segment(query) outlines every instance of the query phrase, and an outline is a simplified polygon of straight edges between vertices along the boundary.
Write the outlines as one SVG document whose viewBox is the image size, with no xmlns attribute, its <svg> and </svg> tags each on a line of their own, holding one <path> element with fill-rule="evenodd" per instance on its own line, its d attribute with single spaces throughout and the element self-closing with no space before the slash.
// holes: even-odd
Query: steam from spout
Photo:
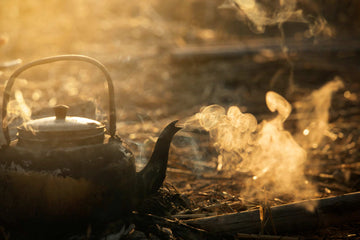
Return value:
<svg viewBox="0 0 360 240">
<path fill-rule="evenodd" d="M 191 117 L 184 123 L 184 127 L 199 127 L 204 129 L 209 132 L 210 137 L 219 153 L 218 161 L 219 160 L 218 170 L 230 170 L 234 167 L 239 167 L 238 162 L 244 159 L 248 156 L 249 150 L 253 147 L 254 133 L 257 128 L 257 120 L 252 114 L 246 113 L 242 113 L 238 107 L 234 106 L 230 107 L 227 112 L 222 106 L 216 105 L 211 105 L 201 109 L 199 113 Z"/>
</svg>

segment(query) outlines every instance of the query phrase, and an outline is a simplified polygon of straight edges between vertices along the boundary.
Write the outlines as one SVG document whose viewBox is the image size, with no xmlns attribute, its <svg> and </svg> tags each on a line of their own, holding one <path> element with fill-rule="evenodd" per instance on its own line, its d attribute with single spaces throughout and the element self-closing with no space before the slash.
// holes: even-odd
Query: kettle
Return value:
<svg viewBox="0 0 360 240">
<path fill-rule="evenodd" d="M 36 60 L 20 67 L 11 75 L 6 85 L 3 98 L 2 113 L 2 130 L 7 143 L 0 148 L 0 225 L 5 224 L 16 226 L 27 221 L 41 222 L 48 221 L 65 221 L 69 223 L 84 219 L 88 221 L 107 221 L 131 212 L 143 199 L 157 191 L 163 183 L 166 173 L 169 150 L 172 138 L 180 128 L 176 126 L 177 121 L 173 121 L 163 129 L 159 136 L 149 162 L 140 172 L 136 172 L 134 155 L 127 146 L 116 133 L 116 113 L 113 83 L 109 73 L 103 64 L 91 57 L 80 55 L 59 55 Z M 81 61 L 89 63 L 100 69 L 107 80 L 109 95 L 109 128 L 96 120 L 75 116 L 67 116 L 68 107 L 64 105 L 59 105 L 54 108 L 54 116 L 37 119 L 26 122 L 17 127 L 17 139 L 11 141 L 9 132 L 7 116 L 7 107 L 10 97 L 12 87 L 19 74 L 32 67 L 59 61 Z"/>
</svg>

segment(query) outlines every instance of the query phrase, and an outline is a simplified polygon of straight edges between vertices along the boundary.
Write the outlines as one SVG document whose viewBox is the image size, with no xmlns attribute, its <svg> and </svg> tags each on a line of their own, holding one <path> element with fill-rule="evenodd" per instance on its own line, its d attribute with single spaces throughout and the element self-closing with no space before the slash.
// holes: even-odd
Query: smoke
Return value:
<svg viewBox="0 0 360 240">
<path fill-rule="evenodd" d="M 328 25 L 326 20 L 320 16 L 315 17 L 311 16 L 305 16 L 302 9 L 298 9 L 298 0 L 226 0 L 219 8 L 236 8 L 238 11 L 240 16 L 242 16 L 246 19 L 251 30 L 256 33 L 264 33 L 267 26 L 280 26 L 286 22 L 299 22 L 308 24 L 308 31 L 304 35 L 308 37 L 316 36 L 322 34 L 326 36 L 332 36 L 334 32 Z"/>
<path fill-rule="evenodd" d="M 23 121 L 25 122 L 31 120 L 31 116 L 32 112 L 30 108 L 25 102 L 22 92 L 18 90 L 16 90 L 14 96 L 15 94 L 15 100 L 10 101 L 7 107 L 8 122 L 10 123 L 16 119 L 19 118 Z"/>
<path fill-rule="evenodd" d="M 275 1 L 273 0 L 269 2 L 265 1 L 260 2 L 255 0 L 233 0 L 233 3 L 238 9 L 242 14 L 244 14 L 248 21 L 250 29 L 257 33 L 262 33 L 265 31 L 265 27 L 280 24 L 286 22 L 290 20 L 295 21 L 305 22 L 307 21 L 303 18 L 301 10 L 296 10 L 296 0 L 280 1 Z M 228 5 L 231 1 L 227 1 Z"/>
<path fill-rule="evenodd" d="M 332 80 L 319 89 L 314 91 L 308 96 L 302 100 L 295 103 L 294 105 L 296 110 L 298 114 L 298 119 L 297 126 L 300 132 L 296 136 L 296 138 L 301 145 L 306 148 L 317 148 L 321 142 L 324 136 L 328 136 L 334 140 L 337 138 L 329 130 L 328 122 L 329 120 L 329 109 L 331 104 L 332 94 L 340 89 L 344 87 L 344 85 L 340 77 L 336 77 Z"/>
<path fill-rule="evenodd" d="M 240 164 L 242 168 L 246 168 L 253 173 L 253 178 L 247 183 L 246 195 L 255 197 L 259 199 L 263 198 L 264 190 L 270 191 L 272 194 L 266 193 L 269 195 L 291 195 L 295 199 L 300 199 L 314 196 L 315 188 L 309 184 L 304 175 L 304 167 L 307 157 L 306 151 L 297 143 L 290 133 L 283 128 L 283 124 L 290 114 L 292 108 L 288 101 L 276 93 L 271 91 L 266 94 L 266 103 L 270 111 L 277 112 L 277 116 L 268 121 L 264 120 L 259 126 L 256 138 L 256 147 L 252 154 Z"/>
<path fill-rule="evenodd" d="M 277 115 L 269 120 L 265 120 L 258 124 L 256 119 L 251 113 L 244 113 L 236 106 L 231 106 L 227 111 L 223 106 L 213 105 L 203 107 L 200 112 L 187 119 L 184 124 L 184 128 L 202 128 L 209 132 L 210 139 L 218 154 L 217 168 L 226 174 L 234 174 L 238 172 L 246 172 L 251 173 L 252 177 L 245 180 L 245 186 L 240 195 L 249 199 L 262 199 L 285 195 L 295 200 L 310 198 L 316 195 L 316 187 L 309 183 L 304 175 L 307 158 L 307 151 L 299 143 L 299 138 L 294 138 L 284 127 L 284 123 L 288 118 L 292 110 L 291 104 L 279 94 L 269 90 L 265 99 L 268 109 Z M 306 128 L 308 133 L 302 144 L 307 141 L 312 145 L 319 142 L 328 130 L 328 119 L 332 93 L 344 86 L 340 78 L 336 78 L 319 89 L 314 91 L 307 97 L 295 104 L 297 112 L 303 114 L 299 120 L 299 128 L 303 133 Z"/>
<path fill-rule="evenodd" d="M 305 176 L 305 166 L 307 159 L 306 149 L 317 146 L 324 136 L 332 136 L 328 126 L 329 110 L 331 103 L 332 94 L 344 86 L 342 81 L 338 76 L 317 90 L 315 90 L 308 96 L 294 104 L 300 132 L 293 137 L 284 127 L 284 123 L 292 113 L 292 106 L 285 98 L 273 91 L 267 92 L 265 99 L 268 109 L 277 114 L 271 119 L 258 123 L 255 117 L 249 113 L 244 113 L 236 106 L 231 106 L 227 111 L 223 106 L 213 105 L 201 108 L 200 112 L 186 119 L 184 129 L 201 128 L 209 132 L 210 139 L 218 154 L 218 170 L 222 170 L 223 173 L 231 175 L 237 172 L 246 172 L 251 173 L 252 178 L 244 179 L 245 183 L 241 195 L 246 198 L 258 200 L 272 198 L 285 195 L 295 200 L 313 198 L 317 193 L 316 187 L 308 182 Z M 308 206 L 310 211 L 312 206 Z"/>
<path fill-rule="evenodd" d="M 191 117 L 185 122 L 184 127 L 195 127 L 202 128 L 209 132 L 210 137 L 215 147 L 219 152 L 218 161 L 218 170 L 233 171 L 231 170 L 240 171 L 242 167 L 238 164 L 241 159 L 246 159 L 254 145 L 254 135 L 257 128 L 257 120 L 252 114 L 246 113 L 242 113 L 238 107 L 234 106 L 230 107 L 227 112 L 222 106 L 216 105 L 211 105 L 201 109 L 200 112 Z"/>
</svg>

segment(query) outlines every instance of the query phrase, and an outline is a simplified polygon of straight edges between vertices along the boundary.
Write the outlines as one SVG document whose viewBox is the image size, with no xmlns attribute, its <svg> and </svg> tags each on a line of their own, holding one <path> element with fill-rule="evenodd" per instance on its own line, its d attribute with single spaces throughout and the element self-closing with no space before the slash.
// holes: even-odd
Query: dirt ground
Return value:
<svg viewBox="0 0 360 240">
<path fill-rule="evenodd" d="M 0 4 L 0 92 L 2 96 L 7 79 L 17 66 L 7 67 L 8 63 L 19 58 L 24 63 L 43 57 L 61 54 L 84 54 L 100 60 L 108 69 L 114 81 L 117 116 L 117 132 L 130 145 L 137 156 L 139 166 L 148 159 L 160 130 L 170 121 L 178 119 L 183 120 L 199 112 L 201 107 L 216 104 L 224 107 L 237 106 L 244 112 L 253 113 L 259 122 L 274 116 L 267 108 L 265 102 L 265 92 L 272 90 L 283 96 L 292 104 L 301 100 L 337 76 L 343 80 L 344 88 L 334 93 L 329 112 L 329 131 L 333 134 L 324 138 L 317 147 L 308 149 L 305 176 L 318 190 L 311 198 L 335 196 L 360 190 L 360 134 L 359 130 L 360 114 L 360 69 L 358 65 L 360 48 L 360 5 L 358 1 L 298 1 L 296 9 L 301 9 L 309 22 L 300 21 L 268 24 L 262 33 L 256 33 L 246 14 L 233 6 L 222 9 L 223 0 L 204 1 L 200 0 L 101 1 L 93 0 L 61 1 L 3 0 Z M 175 136 L 170 153 L 167 176 L 163 189 L 141 211 L 177 221 L 184 219 L 217 215 L 259 208 L 264 199 L 247 199 L 243 197 L 244 182 L 253 176 L 248 173 L 219 170 L 218 152 L 205 130 L 189 132 L 182 131 Z M 107 92 L 104 77 L 99 71 L 84 63 L 69 62 L 36 67 L 20 76 L 13 88 L 13 93 L 20 92 L 35 118 L 56 104 L 67 104 L 76 108 L 82 104 L 89 104 L 89 115 L 106 122 L 107 110 Z M 108 232 L 108 239 L 185 239 L 190 236 L 179 230 L 168 228 L 154 222 L 134 220 L 131 224 L 125 224 L 128 233 L 114 223 Z M 342 225 L 310 232 L 299 232 L 292 235 L 312 239 L 360 239 L 359 222 L 349 222 Z M 190 47 L 220 46 L 251 46 L 230 57 L 224 53 L 202 56 L 193 55 L 182 57 L 176 54 Z M 294 198 L 290 193 L 267 199 L 270 206 L 293 202 Z M 294 134 L 298 131 L 296 123 L 298 116 L 294 110 L 285 123 L 285 129 Z M 17 120 L 20 114 L 16 102 L 12 102 L 11 117 Z M 326 24 L 319 26 L 308 19 L 326 18 Z M 309 28 L 311 24 L 317 25 L 316 34 L 309 36 Z M 85 232 L 79 232 L 76 239 L 91 239 Z M 224 239 L 241 239 L 234 234 L 219 236 Z"/>
</svg>

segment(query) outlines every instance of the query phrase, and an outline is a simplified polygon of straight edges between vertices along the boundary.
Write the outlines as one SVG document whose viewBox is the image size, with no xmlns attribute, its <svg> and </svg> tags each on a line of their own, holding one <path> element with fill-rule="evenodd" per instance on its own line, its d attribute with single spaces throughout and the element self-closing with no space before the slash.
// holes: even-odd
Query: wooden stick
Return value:
<svg viewBox="0 0 360 240">
<path fill-rule="evenodd" d="M 207 213 L 205 214 L 179 214 L 171 215 L 172 218 L 181 219 L 187 219 L 191 218 L 192 219 L 197 218 L 201 218 L 211 216 L 213 216 L 217 213 Z"/>
<path fill-rule="evenodd" d="M 355 193 L 347 194 L 341 196 L 310 200 L 283 205 L 279 206 L 271 207 L 271 215 L 278 234 L 291 233 L 302 231 L 312 230 L 333 225 L 341 224 L 346 222 L 360 220 L 360 191 Z M 243 212 L 221 215 L 220 216 L 186 220 L 185 223 L 211 232 L 220 233 L 230 232 L 253 233 L 260 233 L 261 225 L 259 210 Z M 271 223 L 265 226 L 265 233 L 272 233 L 272 228 Z"/>
<path fill-rule="evenodd" d="M 265 49 L 273 51 L 276 53 L 282 53 L 282 41 L 279 39 L 269 38 L 271 39 L 253 39 L 249 41 L 245 41 L 220 45 L 192 46 L 188 46 L 175 49 L 170 53 L 171 59 L 175 61 L 203 60 L 216 59 L 221 59 L 238 58 L 250 54 L 255 54 Z M 313 53 L 314 52 L 344 52 L 355 51 L 360 49 L 360 42 L 355 40 L 345 40 L 340 42 L 332 41 L 324 41 L 318 44 L 315 44 L 310 41 L 305 42 L 303 41 L 289 40 L 284 44 L 290 51 L 309 52 Z"/>
<path fill-rule="evenodd" d="M 238 239 L 251 239 L 268 240 L 298 240 L 303 239 L 300 237 L 295 237 L 281 236 L 271 235 L 267 235 L 249 234 L 239 233 L 236 235 Z"/>
</svg>

